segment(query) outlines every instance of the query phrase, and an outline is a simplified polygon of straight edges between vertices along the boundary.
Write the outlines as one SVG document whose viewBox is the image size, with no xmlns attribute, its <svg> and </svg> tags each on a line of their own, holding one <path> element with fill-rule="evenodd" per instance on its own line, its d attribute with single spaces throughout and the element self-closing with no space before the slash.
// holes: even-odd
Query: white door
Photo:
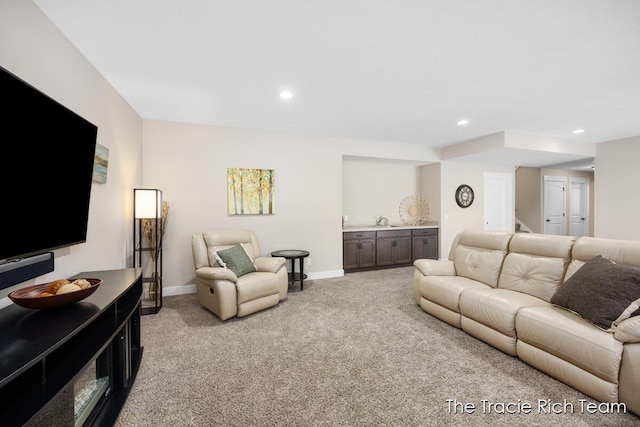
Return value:
<svg viewBox="0 0 640 427">
<path fill-rule="evenodd" d="M 554 176 L 544 176 L 543 208 L 544 212 L 544 234 L 566 235 L 565 217 L 565 196 L 566 178 Z"/>
<path fill-rule="evenodd" d="M 513 194 L 513 174 L 503 173 L 484 173 L 484 230 L 489 231 L 504 231 L 511 232 L 514 228 L 514 212 L 515 208 Z"/>
<path fill-rule="evenodd" d="M 589 179 L 584 178 L 570 177 L 570 188 L 569 207 L 570 217 L 569 219 L 570 235 L 578 237 L 589 235 Z"/>
</svg>

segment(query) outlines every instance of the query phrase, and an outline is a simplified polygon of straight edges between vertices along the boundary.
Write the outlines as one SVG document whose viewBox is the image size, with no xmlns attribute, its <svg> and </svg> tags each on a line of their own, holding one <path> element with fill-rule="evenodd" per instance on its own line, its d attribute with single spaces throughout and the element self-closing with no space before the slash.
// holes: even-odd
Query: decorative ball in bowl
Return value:
<svg viewBox="0 0 640 427">
<path fill-rule="evenodd" d="M 14 303 L 25 308 L 40 309 L 52 309 L 66 306 L 82 300 L 94 293 L 102 282 L 102 279 L 90 278 L 84 278 L 69 280 L 63 279 L 45 283 L 30 286 L 11 292 L 8 296 Z"/>
</svg>

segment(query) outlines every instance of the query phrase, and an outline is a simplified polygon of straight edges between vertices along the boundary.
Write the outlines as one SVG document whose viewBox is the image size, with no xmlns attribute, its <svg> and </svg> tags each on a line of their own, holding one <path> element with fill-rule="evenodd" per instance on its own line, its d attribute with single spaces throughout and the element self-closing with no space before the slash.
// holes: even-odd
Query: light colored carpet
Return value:
<svg viewBox="0 0 640 427">
<path fill-rule="evenodd" d="M 413 301 L 411 284 L 413 267 L 347 274 L 344 278 L 306 281 L 304 291 L 290 290 L 288 298 L 277 306 L 246 317 L 223 322 L 198 304 L 195 295 L 167 297 L 159 314 L 142 317 L 143 361 L 136 381 L 117 422 L 117 426 L 512 426 L 640 426 L 640 418 L 630 413 L 591 414 L 581 410 L 581 400 L 591 403 L 592 399 L 422 311 Z M 486 413 L 482 404 L 483 399 L 498 404 L 532 404 L 532 413 Z M 475 405 L 475 413 L 455 413 L 446 401 L 454 399 L 464 405 Z M 538 414 L 538 400 L 550 400 L 560 413 Z"/>
</svg>

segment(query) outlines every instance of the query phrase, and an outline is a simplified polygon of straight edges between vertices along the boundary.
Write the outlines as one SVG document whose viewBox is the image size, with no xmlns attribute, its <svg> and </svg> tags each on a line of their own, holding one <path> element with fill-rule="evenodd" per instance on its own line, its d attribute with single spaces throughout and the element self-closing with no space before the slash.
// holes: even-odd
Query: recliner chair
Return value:
<svg viewBox="0 0 640 427">
<path fill-rule="evenodd" d="M 276 305 L 287 297 L 288 285 L 288 275 L 285 258 L 275 257 L 262 257 L 255 235 L 251 230 L 234 229 L 230 230 L 214 230 L 192 236 L 192 246 L 196 277 L 197 297 L 200 304 L 217 315 L 222 321 L 235 316 L 242 317 Z M 216 252 L 232 248 L 240 244 L 251 261 L 255 270 L 238 277 L 232 270 L 221 265 L 222 259 L 217 256 Z"/>
</svg>

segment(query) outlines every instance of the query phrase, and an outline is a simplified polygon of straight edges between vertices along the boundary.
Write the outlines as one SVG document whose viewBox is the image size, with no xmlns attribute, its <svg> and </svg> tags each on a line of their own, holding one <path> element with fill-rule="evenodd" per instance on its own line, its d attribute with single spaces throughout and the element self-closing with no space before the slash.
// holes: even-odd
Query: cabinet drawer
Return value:
<svg viewBox="0 0 640 427">
<path fill-rule="evenodd" d="M 377 238 L 403 237 L 411 236 L 411 230 L 386 230 L 384 231 L 378 231 L 377 234 Z"/>
<path fill-rule="evenodd" d="M 362 232 L 347 232 L 343 233 L 343 240 L 369 239 L 375 239 L 376 237 L 376 232 L 374 231 L 364 231 Z"/>
<path fill-rule="evenodd" d="M 438 229 L 436 228 L 426 228 L 424 229 L 416 229 L 412 230 L 412 235 L 415 236 L 434 236 L 438 235 Z"/>
</svg>

